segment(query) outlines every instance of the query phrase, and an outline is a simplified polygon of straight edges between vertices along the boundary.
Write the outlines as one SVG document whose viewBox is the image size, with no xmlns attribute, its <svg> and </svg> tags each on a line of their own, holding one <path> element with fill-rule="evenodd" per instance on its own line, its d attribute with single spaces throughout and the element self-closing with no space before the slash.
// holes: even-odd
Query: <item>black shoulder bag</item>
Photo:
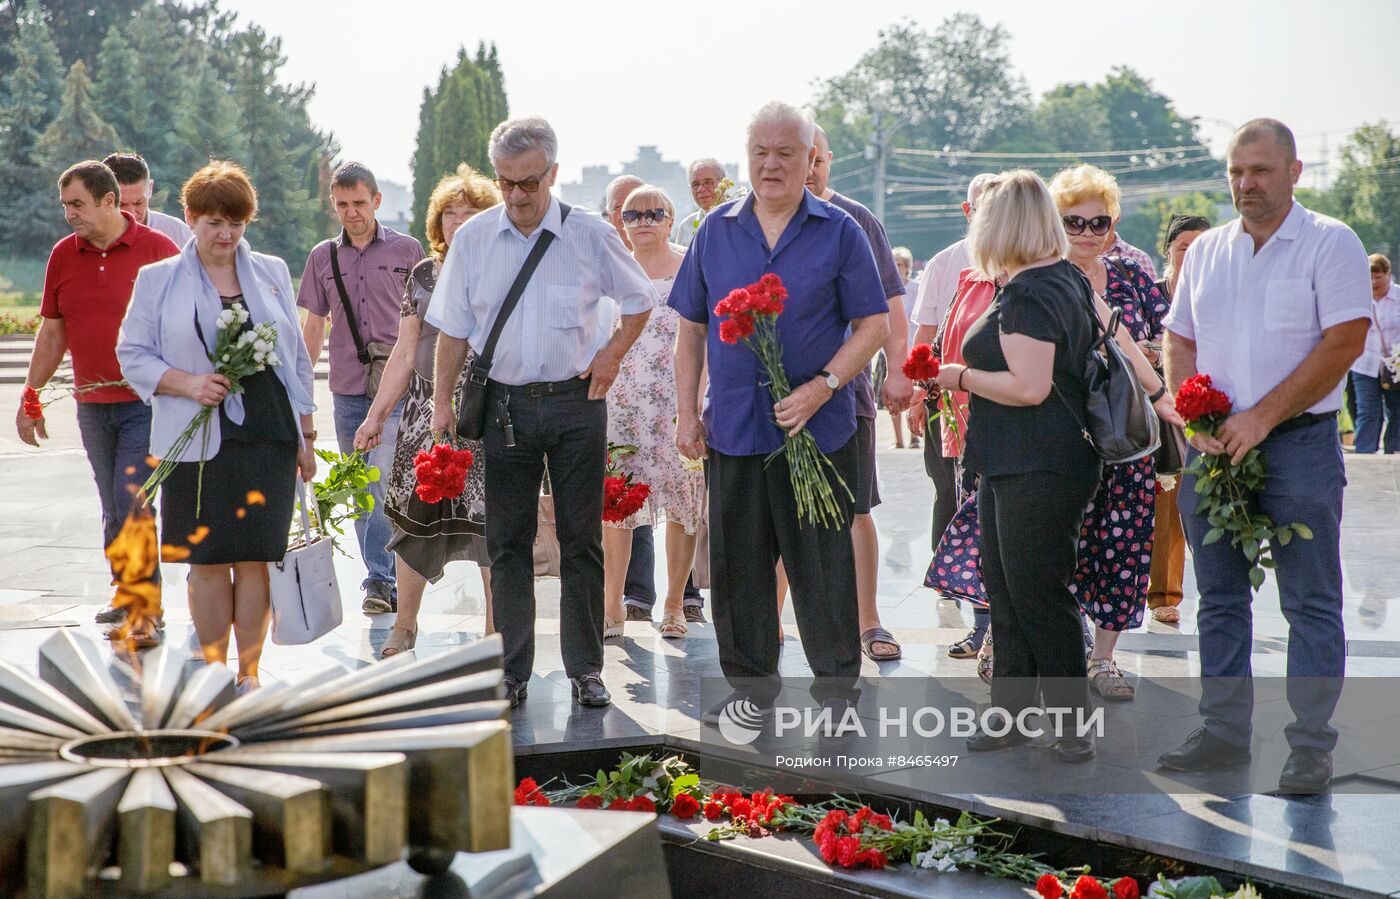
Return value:
<svg viewBox="0 0 1400 899">
<path fill-rule="evenodd" d="M 1182 428 L 1159 418 L 1159 446 L 1153 455 L 1155 471 L 1159 474 L 1168 475 L 1176 475 L 1185 468 L 1187 456 L 1187 442 Z M 1125 282 L 1132 284 L 1131 274 L 1120 255 L 1107 258 Z M 1153 367 L 1165 384 L 1164 368 L 1160 364 Z"/>
<path fill-rule="evenodd" d="M 555 236 L 552 231 L 542 231 L 510 287 L 493 323 L 485 344 L 471 366 L 463 387 L 456 428 L 458 436 L 470 440 L 482 440 L 486 425 L 486 397 L 489 372 L 492 365 L 495 349 L 507 321 L 519 302 L 526 287 Z M 571 209 L 567 204 L 560 203 L 561 217 L 561 228 Z"/>
<path fill-rule="evenodd" d="M 1159 420 L 1135 372 L 1115 340 L 1122 313 L 1115 308 L 1106 327 L 1100 320 L 1094 300 L 1093 290 L 1086 277 L 1079 273 L 1088 303 L 1088 311 L 1096 335 L 1085 358 L 1086 402 L 1082 413 L 1069 403 L 1057 385 L 1052 384 L 1056 394 L 1075 418 L 1103 461 L 1108 464 L 1121 464 L 1153 455 L 1160 443 Z"/>
<path fill-rule="evenodd" d="M 392 344 L 373 342 L 366 343 L 362 338 L 344 283 L 338 259 L 338 239 L 333 239 L 330 244 L 330 250 L 332 270 L 337 290 L 345 315 L 346 322 L 356 347 L 358 360 L 365 368 L 365 393 L 371 400 L 376 395 L 383 372 L 392 351 Z"/>
</svg>

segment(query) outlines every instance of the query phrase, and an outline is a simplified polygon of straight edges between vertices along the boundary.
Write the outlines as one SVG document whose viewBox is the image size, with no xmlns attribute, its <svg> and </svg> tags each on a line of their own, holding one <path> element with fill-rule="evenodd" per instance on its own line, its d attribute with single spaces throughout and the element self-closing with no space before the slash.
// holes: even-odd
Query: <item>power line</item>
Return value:
<svg viewBox="0 0 1400 899">
<path fill-rule="evenodd" d="M 1204 150 L 1209 151 L 1210 147 L 1206 144 L 1166 147 L 1147 147 L 1118 150 L 1032 153 L 1010 152 L 931 150 L 911 148 L 896 148 L 890 151 L 894 154 L 959 159 L 1069 159 L 1102 158 L 1113 156 L 1127 156 L 1160 153 L 1182 152 Z"/>
</svg>

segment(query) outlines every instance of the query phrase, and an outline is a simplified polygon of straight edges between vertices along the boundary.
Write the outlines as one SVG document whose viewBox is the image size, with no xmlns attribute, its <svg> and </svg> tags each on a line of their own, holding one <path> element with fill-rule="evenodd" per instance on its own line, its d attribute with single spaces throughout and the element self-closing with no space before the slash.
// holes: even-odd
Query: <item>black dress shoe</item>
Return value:
<svg viewBox="0 0 1400 899">
<path fill-rule="evenodd" d="M 700 720 L 702 724 L 714 727 L 719 725 L 722 718 L 726 717 L 739 725 L 754 730 L 759 730 L 774 713 L 773 700 L 755 697 L 741 691 L 735 690 L 714 706 L 702 713 Z"/>
<path fill-rule="evenodd" d="M 1325 790 L 1332 777 L 1332 760 L 1329 752 L 1313 748 L 1301 747 L 1292 750 L 1282 770 L 1279 781 L 1279 790 L 1288 793 L 1316 793 Z"/>
<path fill-rule="evenodd" d="M 511 708 L 517 708 L 520 703 L 526 699 L 528 686 L 527 682 L 517 681 L 508 676 L 503 678 L 504 698 L 509 701 Z"/>
<path fill-rule="evenodd" d="M 591 674 L 571 679 L 573 699 L 580 704 L 589 707 L 604 707 L 609 705 L 611 701 L 610 695 L 598 674 Z"/>
<path fill-rule="evenodd" d="M 1088 761 L 1094 758 L 1096 754 L 1096 745 L 1094 739 L 1091 735 L 1082 737 L 1063 737 L 1056 743 L 1055 754 L 1061 761 L 1069 763 L 1080 763 Z"/>
<path fill-rule="evenodd" d="M 123 621 L 126 613 L 124 608 L 119 608 L 109 603 L 107 606 L 94 615 L 94 619 L 95 623 L 102 624 L 114 624 Z"/>
<path fill-rule="evenodd" d="M 1010 730 L 999 736 L 994 736 L 980 729 L 966 739 L 966 748 L 972 752 L 995 751 L 1026 744 L 1031 741 L 1031 737 L 1012 726 Z M 1007 724 L 1003 718 L 1001 724 Z"/>
<path fill-rule="evenodd" d="M 1210 733 L 1203 728 L 1197 728 L 1180 747 L 1162 754 L 1158 760 L 1159 766 L 1173 770 L 1190 772 L 1238 765 L 1250 761 L 1250 751 L 1248 747 L 1229 742 Z"/>
</svg>

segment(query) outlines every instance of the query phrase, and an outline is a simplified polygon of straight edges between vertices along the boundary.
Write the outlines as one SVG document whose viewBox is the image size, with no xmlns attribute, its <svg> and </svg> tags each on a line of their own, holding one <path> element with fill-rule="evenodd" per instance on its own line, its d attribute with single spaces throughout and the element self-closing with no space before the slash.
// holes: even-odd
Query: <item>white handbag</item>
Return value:
<svg viewBox="0 0 1400 899">
<path fill-rule="evenodd" d="M 296 478 L 302 527 L 302 542 L 288 550 L 281 561 L 268 563 L 269 583 L 272 615 L 271 638 L 276 645 L 297 645 L 310 643 L 339 626 L 344 618 L 334 565 L 332 540 L 324 534 L 312 535 L 307 508 L 307 495 L 305 483 L 298 474 Z"/>
</svg>

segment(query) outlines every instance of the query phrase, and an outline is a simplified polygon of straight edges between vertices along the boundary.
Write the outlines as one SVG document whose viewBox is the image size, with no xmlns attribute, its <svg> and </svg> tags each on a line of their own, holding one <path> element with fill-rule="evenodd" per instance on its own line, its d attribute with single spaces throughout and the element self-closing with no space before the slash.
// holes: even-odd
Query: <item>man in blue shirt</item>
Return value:
<svg viewBox="0 0 1400 899">
<path fill-rule="evenodd" d="M 749 197 L 716 209 L 702 224 L 678 274 L 669 302 L 683 318 L 677 344 L 678 395 L 694 396 L 708 354 L 709 392 L 702 422 L 690 404 L 679 404 L 677 446 L 689 459 L 708 457 L 713 612 L 722 669 L 734 688 L 767 706 L 778 691 L 779 646 L 775 564 L 782 559 L 791 582 L 794 607 L 819 699 L 848 701 L 861 665 L 849 495 L 835 487 L 845 524 L 831 529 L 799 522 L 786 455 L 765 464 L 766 456 L 783 446 L 784 434 L 807 428 L 848 485 L 856 482 L 856 404 L 851 382 L 888 336 L 888 305 L 867 237 L 849 214 L 809 193 L 804 187 L 814 153 L 812 121 L 792 106 L 772 102 L 757 112 L 748 130 L 749 172 L 755 189 Z M 734 289 L 751 284 L 770 271 L 781 278 L 789 293 L 786 309 L 777 321 L 784 368 L 794 391 L 780 403 L 773 405 L 758 358 L 747 346 L 721 342 L 714 305 Z"/>
</svg>

